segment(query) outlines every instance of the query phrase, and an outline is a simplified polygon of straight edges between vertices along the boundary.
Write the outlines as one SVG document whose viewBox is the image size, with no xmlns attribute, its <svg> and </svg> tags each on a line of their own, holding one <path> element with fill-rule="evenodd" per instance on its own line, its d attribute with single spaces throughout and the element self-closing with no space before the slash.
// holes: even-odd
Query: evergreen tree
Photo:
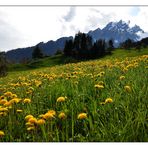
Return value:
<svg viewBox="0 0 148 148">
<path fill-rule="evenodd" d="M 105 55 L 105 51 L 106 45 L 105 40 L 99 39 L 101 40 L 96 41 L 96 50 L 95 48 L 96 52 L 96 56 L 99 57 L 104 56 Z"/>
<path fill-rule="evenodd" d="M 34 49 L 32 53 L 32 58 L 34 59 L 43 58 L 43 54 L 40 48 L 39 49 L 39 45 L 37 45 Z"/>
<path fill-rule="evenodd" d="M 5 52 L 0 52 L 0 77 L 8 75 L 7 74 L 7 65 L 6 56 Z"/>
<path fill-rule="evenodd" d="M 133 44 L 133 41 L 131 39 L 127 39 L 125 42 L 121 43 L 121 47 L 127 49 L 128 49 L 132 48 Z"/>
<path fill-rule="evenodd" d="M 72 52 L 73 48 L 73 40 L 71 38 L 69 41 L 68 39 L 65 43 L 64 51 L 63 51 L 65 56 L 72 56 L 73 52 L 72 54 L 73 50 Z"/>
<path fill-rule="evenodd" d="M 111 51 L 114 49 L 113 40 L 110 39 L 108 42 L 108 49 Z"/>
<path fill-rule="evenodd" d="M 84 33 L 78 32 L 75 36 L 73 40 L 66 41 L 64 49 L 64 55 L 69 56 L 71 56 L 78 59 L 84 59 L 95 58 L 103 56 L 106 54 L 107 54 L 106 51 L 106 44 L 105 40 L 101 40 L 101 39 L 97 41 L 93 44 L 92 37 Z M 110 48 L 115 48 L 113 47 L 113 43 L 111 40 L 110 42 Z"/>
</svg>

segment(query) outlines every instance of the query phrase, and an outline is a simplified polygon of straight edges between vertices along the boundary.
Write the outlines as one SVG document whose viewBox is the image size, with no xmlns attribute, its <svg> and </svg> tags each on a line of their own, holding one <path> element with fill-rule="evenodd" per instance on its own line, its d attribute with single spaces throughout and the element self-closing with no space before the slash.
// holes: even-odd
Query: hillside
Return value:
<svg viewBox="0 0 148 148">
<path fill-rule="evenodd" d="M 147 75 L 148 50 L 143 48 L 140 52 L 136 51 L 116 50 L 112 56 L 107 56 L 103 58 L 99 59 L 59 65 L 59 62 L 62 56 L 51 57 L 41 60 L 43 65 L 36 64 L 38 68 L 22 71 L 15 71 L 9 72 L 8 76 L 0 78 L 0 141 L 3 142 L 148 142 L 148 135 L 147 131 L 148 127 L 147 113 L 147 93 L 148 83 Z M 51 64 L 48 68 L 43 66 L 48 66 L 49 62 Z"/>
<path fill-rule="evenodd" d="M 26 64 L 10 64 L 8 69 L 10 70 L 8 71 L 19 71 L 35 69 L 37 68 L 50 67 L 58 65 L 62 65 L 68 63 L 75 63 L 80 61 L 76 61 L 78 60 L 72 58 L 66 57 L 63 55 L 55 55 L 55 56 L 43 58 L 44 59 L 33 60 L 30 62 Z M 137 56 L 141 55 L 148 54 L 148 50 L 146 47 L 145 49 L 141 49 L 141 51 L 140 52 L 134 49 L 130 50 L 116 49 L 113 51 L 111 57 L 110 55 L 106 56 L 103 58 L 100 59 L 112 59 L 122 57 L 128 57 Z"/>
</svg>

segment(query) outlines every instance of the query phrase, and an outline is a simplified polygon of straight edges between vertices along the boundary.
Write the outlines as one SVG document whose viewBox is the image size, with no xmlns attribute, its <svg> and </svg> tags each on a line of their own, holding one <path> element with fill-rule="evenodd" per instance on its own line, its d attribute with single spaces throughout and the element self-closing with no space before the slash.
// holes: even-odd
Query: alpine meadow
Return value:
<svg viewBox="0 0 148 148">
<path fill-rule="evenodd" d="M 120 16 L 114 12 L 114 17 L 110 11 L 114 11 L 119 8 L 112 9 L 96 7 L 90 8 L 82 8 L 84 13 L 78 15 L 80 7 L 74 7 L 68 7 L 58 8 L 61 13 L 57 12 L 57 8 L 45 7 L 45 11 L 40 11 L 41 14 L 47 13 L 49 8 L 51 9 L 49 15 L 54 22 L 56 27 L 64 24 L 62 32 L 69 30 L 76 32 L 74 36 L 68 36 L 64 35 L 55 41 L 51 40 L 45 43 L 41 42 L 33 46 L 29 46 L 30 44 L 27 39 L 27 32 L 24 27 L 21 35 L 25 32 L 24 36 L 25 40 L 29 47 L 21 48 L 0 52 L 0 142 L 148 142 L 148 33 L 146 32 L 137 25 L 130 27 L 130 21 L 127 23 L 121 20 L 123 14 L 127 17 L 130 16 L 132 22 L 136 17 L 142 19 L 142 15 L 148 11 L 142 7 L 135 9 L 128 7 L 121 7 L 121 11 L 125 12 Z M 30 22 L 31 30 L 27 31 L 32 34 L 32 43 L 35 38 L 39 39 L 39 36 L 43 37 L 41 32 L 33 36 L 34 32 L 46 29 L 45 36 L 47 31 L 46 24 L 49 21 L 40 16 L 47 16 L 36 13 L 43 7 L 35 7 L 34 12 L 29 10 L 33 7 L 22 7 L 21 9 L 15 8 L 16 12 L 11 11 L 13 7 L 8 10 L 4 10 L 0 7 L 0 21 L 4 22 L 3 29 L 0 33 L 1 40 L 0 44 L 0 48 L 5 49 L 3 45 L 9 45 L 6 48 L 15 44 L 8 32 L 4 32 L 5 26 L 10 29 L 13 25 L 12 33 L 19 26 L 24 25 L 19 21 L 13 21 L 18 17 L 18 13 L 25 14 L 31 13 L 23 20 Z M 90 27 L 89 30 L 81 30 L 86 33 L 79 32 L 78 27 L 75 23 L 78 17 L 83 22 L 82 27 L 86 28 Z M 103 28 L 91 28 L 90 20 L 95 25 L 96 19 L 98 19 L 97 25 L 100 25 L 104 21 L 107 25 Z M 12 17 L 12 23 L 16 22 L 16 24 L 6 25 L 5 17 L 2 17 L 7 11 L 8 19 Z M 135 12 L 133 16 L 124 10 L 125 9 L 131 10 Z M 60 32 L 60 28 L 54 29 L 54 34 Z M 32 19 L 32 17 L 38 15 L 38 19 Z M 86 10 L 91 14 L 94 18 L 90 17 Z M 83 15 L 87 15 L 85 23 Z M 106 20 L 113 20 L 107 24 Z M 16 40 L 17 33 L 13 36 Z M 52 35 L 52 29 L 48 26 Z M 57 17 L 54 13 L 59 13 Z M 101 14 L 102 19 L 98 18 Z M 147 31 L 143 24 L 142 27 Z M 23 47 L 20 42 L 18 45 Z M 34 29 L 39 26 L 38 30 Z M 33 28 L 31 22 L 35 27 Z M 4 34 L 3 39 L 1 36 Z M 137 21 L 136 23 L 142 23 Z"/>
</svg>

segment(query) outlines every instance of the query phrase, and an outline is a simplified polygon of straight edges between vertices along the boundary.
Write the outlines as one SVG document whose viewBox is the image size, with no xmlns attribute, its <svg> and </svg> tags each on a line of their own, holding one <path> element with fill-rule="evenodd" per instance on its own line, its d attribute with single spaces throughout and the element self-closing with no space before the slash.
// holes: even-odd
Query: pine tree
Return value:
<svg viewBox="0 0 148 148">
<path fill-rule="evenodd" d="M 72 56 L 73 52 L 72 54 L 73 50 L 72 52 L 73 46 L 73 40 L 71 38 L 69 41 L 68 39 L 65 43 L 64 51 L 63 51 L 65 56 Z"/>
<path fill-rule="evenodd" d="M 110 39 L 108 43 L 108 48 L 110 51 L 114 49 L 113 40 Z"/>
<path fill-rule="evenodd" d="M 32 53 L 32 58 L 34 59 L 43 58 L 43 54 L 40 48 L 39 49 L 39 45 L 37 45 L 34 49 Z"/>
<path fill-rule="evenodd" d="M 8 75 L 7 74 L 7 65 L 6 56 L 5 52 L 0 52 L 0 77 Z"/>
</svg>

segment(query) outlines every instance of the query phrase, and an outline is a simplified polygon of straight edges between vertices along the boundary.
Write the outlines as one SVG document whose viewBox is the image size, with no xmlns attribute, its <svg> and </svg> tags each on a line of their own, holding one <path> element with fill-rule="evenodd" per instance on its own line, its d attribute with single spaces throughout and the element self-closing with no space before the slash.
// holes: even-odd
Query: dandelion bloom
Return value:
<svg viewBox="0 0 148 148">
<path fill-rule="evenodd" d="M 3 105 L 7 107 L 8 107 L 12 105 L 10 101 L 8 102 L 7 102 Z"/>
<path fill-rule="evenodd" d="M 4 136 L 6 134 L 4 132 L 0 130 L 0 137 Z"/>
<path fill-rule="evenodd" d="M 8 109 L 3 107 L 1 107 L 0 110 L 2 112 L 8 111 Z"/>
<path fill-rule="evenodd" d="M 105 105 L 105 102 L 100 102 L 100 105 Z"/>
<path fill-rule="evenodd" d="M 31 99 L 27 98 L 25 98 L 23 102 L 26 103 L 30 103 L 31 101 Z"/>
<path fill-rule="evenodd" d="M 36 86 L 38 87 L 41 86 L 42 82 L 37 80 L 34 81 Z"/>
<path fill-rule="evenodd" d="M 16 112 L 20 113 L 24 111 L 20 109 L 18 109 L 17 108 Z"/>
<path fill-rule="evenodd" d="M 7 113 L 5 112 L 0 112 L 0 116 L 7 116 Z"/>
<path fill-rule="evenodd" d="M 40 119 L 38 120 L 37 121 L 37 125 L 41 125 L 45 124 L 45 120 L 44 119 Z"/>
<path fill-rule="evenodd" d="M 63 112 L 61 112 L 58 116 L 58 118 L 63 119 L 67 118 L 66 117 L 65 113 Z"/>
<path fill-rule="evenodd" d="M 59 97 L 58 99 L 57 97 L 57 102 L 64 102 L 65 101 L 65 97 Z"/>
<path fill-rule="evenodd" d="M 78 119 L 86 119 L 87 118 L 87 114 L 85 113 L 81 113 L 78 115 Z"/>
<path fill-rule="evenodd" d="M 99 75 L 104 75 L 106 73 L 103 71 L 99 73 L 101 74 Z"/>
<path fill-rule="evenodd" d="M 12 97 L 13 98 L 17 98 L 17 95 L 16 94 L 12 94 L 11 98 Z"/>
<path fill-rule="evenodd" d="M 3 105 L 7 102 L 9 102 L 7 100 L 3 99 L 1 101 L 0 99 L 0 104 L 4 104 Z"/>
<path fill-rule="evenodd" d="M 5 98 L 5 96 L 0 96 L 0 100 Z"/>
<path fill-rule="evenodd" d="M 10 100 L 10 103 L 14 104 L 12 103 L 18 103 L 22 100 L 18 98 L 14 98 Z"/>
<path fill-rule="evenodd" d="M 98 84 L 100 85 L 104 85 L 104 82 L 103 81 L 99 81 Z"/>
<path fill-rule="evenodd" d="M 126 85 L 125 87 L 124 85 L 124 89 L 128 92 L 131 92 L 131 87 Z"/>
<path fill-rule="evenodd" d="M 105 100 L 105 104 L 108 103 L 112 103 L 114 101 L 110 98 L 108 98 Z"/>
<path fill-rule="evenodd" d="M 98 89 L 103 89 L 105 87 L 102 85 L 96 84 L 94 87 Z"/>
<path fill-rule="evenodd" d="M 125 79 L 125 76 L 120 76 L 119 80 L 120 79 L 121 80 Z"/>
<path fill-rule="evenodd" d="M 35 130 L 35 127 L 33 125 L 32 127 L 28 127 L 27 130 L 28 131 Z"/>
<path fill-rule="evenodd" d="M 33 117 L 29 119 L 28 122 L 33 123 L 37 124 L 35 123 L 37 123 L 37 119 L 34 117 Z"/>
<path fill-rule="evenodd" d="M 27 121 L 31 118 L 33 118 L 33 115 L 28 115 L 25 117 L 25 121 L 26 119 Z"/>
<path fill-rule="evenodd" d="M 49 113 L 55 116 L 56 115 L 56 111 L 52 110 L 48 110 L 47 114 L 48 113 Z"/>
<path fill-rule="evenodd" d="M 7 97 L 12 97 L 13 93 L 12 95 L 12 92 L 8 92 L 4 93 L 4 96 Z"/>
<path fill-rule="evenodd" d="M 30 122 L 28 122 L 24 125 L 31 127 L 29 126 L 34 126 L 34 124 Z"/>
<path fill-rule="evenodd" d="M 49 119 L 54 118 L 54 115 L 51 113 L 45 113 L 43 116 L 44 119 Z"/>
<path fill-rule="evenodd" d="M 39 114 L 39 118 L 43 118 L 44 116 L 44 114 L 41 114 L 40 116 Z"/>
</svg>

